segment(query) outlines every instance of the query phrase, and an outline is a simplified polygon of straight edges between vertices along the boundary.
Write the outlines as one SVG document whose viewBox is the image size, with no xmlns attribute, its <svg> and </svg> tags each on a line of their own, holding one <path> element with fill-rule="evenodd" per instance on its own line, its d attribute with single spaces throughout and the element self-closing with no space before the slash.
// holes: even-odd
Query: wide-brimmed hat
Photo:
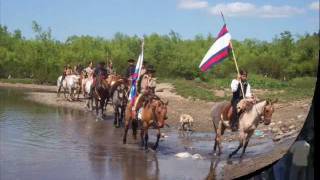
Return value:
<svg viewBox="0 0 320 180">
<path fill-rule="evenodd" d="M 147 73 L 148 72 L 154 73 L 155 71 L 154 67 L 152 65 L 148 65 L 146 69 Z"/>
<path fill-rule="evenodd" d="M 129 59 L 128 62 L 130 63 L 134 63 L 136 61 L 133 59 Z"/>
</svg>

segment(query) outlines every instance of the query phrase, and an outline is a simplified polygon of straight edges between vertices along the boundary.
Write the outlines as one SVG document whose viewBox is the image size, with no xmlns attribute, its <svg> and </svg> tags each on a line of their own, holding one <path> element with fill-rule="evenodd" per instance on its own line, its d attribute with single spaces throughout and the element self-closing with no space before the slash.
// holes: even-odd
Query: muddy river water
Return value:
<svg viewBox="0 0 320 180">
<path fill-rule="evenodd" d="M 237 147 L 237 142 L 223 142 L 224 154 L 218 159 L 212 155 L 213 139 L 213 133 L 195 133 L 188 135 L 179 134 L 176 129 L 169 127 L 162 129 L 166 136 L 161 139 L 157 152 L 152 151 L 146 152 L 140 149 L 137 142 L 131 138 L 131 129 L 128 133 L 128 144 L 122 145 L 123 128 L 113 128 L 112 121 L 113 116 L 109 113 L 105 119 L 98 122 L 92 112 L 67 109 L 62 107 L 51 107 L 25 100 L 25 95 L 22 90 L 0 89 L 0 179 L 47 179 L 125 179 L 205 179 L 209 175 L 211 179 L 224 179 L 224 167 L 227 163 L 226 155 Z M 274 143 L 270 140 L 253 138 L 243 160 L 245 162 L 255 157 L 260 156 L 274 148 Z M 180 152 L 199 153 L 203 159 L 181 158 L 173 156 Z M 150 145 L 155 141 L 155 131 L 151 130 L 149 135 Z M 238 161 L 240 155 L 234 156 L 234 161 Z"/>
</svg>

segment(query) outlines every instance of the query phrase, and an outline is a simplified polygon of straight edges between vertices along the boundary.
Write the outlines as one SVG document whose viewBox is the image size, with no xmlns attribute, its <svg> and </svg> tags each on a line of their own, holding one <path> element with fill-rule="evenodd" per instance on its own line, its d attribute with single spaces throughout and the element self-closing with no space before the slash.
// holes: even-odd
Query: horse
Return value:
<svg viewBox="0 0 320 180">
<path fill-rule="evenodd" d="M 86 107 L 90 109 L 90 107 L 93 111 L 93 97 L 91 96 L 90 95 L 91 88 L 93 83 L 93 78 L 91 77 L 84 79 L 83 83 L 82 81 L 83 86 L 82 84 L 83 90 L 83 96 L 86 98 L 87 97 Z"/>
<path fill-rule="evenodd" d="M 243 104 L 247 105 L 239 118 L 239 145 L 236 150 L 229 154 L 229 158 L 236 154 L 241 147 L 243 147 L 243 150 L 240 159 L 244 154 L 250 138 L 254 132 L 260 122 L 262 122 L 266 125 L 269 125 L 271 122 L 272 115 L 274 111 L 274 105 L 277 101 L 277 98 L 274 102 L 269 99 L 258 102 L 255 104 L 241 102 L 247 100 L 241 100 L 237 109 L 238 113 L 243 108 Z M 216 104 L 212 107 L 211 113 L 214 130 L 216 134 L 215 139 L 214 147 L 213 148 L 213 152 L 216 152 L 217 145 L 219 150 L 218 155 L 222 154 L 221 153 L 221 145 L 222 137 L 221 137 L 226 129 L 230 129 L 230 122 L 233 116 L 232 111 L 232 107 L 230 102 L 224 102 Z"/>
<path fill-rule="evenodd" d="M 113 84 L 115 85 L 110 89 L 112 89 L 111 93 L 112 103 L 114 110 L 114 126 L 116 127 L 120 127 L 122 123 L 124 116 L 125 109 L 127 104 L 127 94 L 128 88 L 126 85 L 125 81 L 119 80 Z"/>
<path fill-rule="evenodd" d="M 106 80 L 107 79 L 103 79 L 102 76 L 98 76 L 96 80 L 97 81 L 92 93 L 93 98 L 95 102 L 96 114 L 98 117 L 99 115 L 99 107 L 101 111 L 101 117 L 105 116 L 104 115 L 104 108 L 106 100 L 107 99 L 109 98 L 109 88 L 110 88 Z M 100 101 L 100 106 L 98 106 L 98 104 Z"/>
<path fill-rule="evenodd" d="M 69 100 L 71 100 L 71 101 L 75 99 L 74 96 L 76 93 L 80 91 L 80 76 L 74 75 L 67 75 L 63 81 L 62 80 L 62 85 L 61 82 L 62 76 L 59 76 L 57 82 L 57 86 L 59 90 L 60 84 L 63 87 L 64 97 Z M 69 97 L 66 96 L 66 93 L 67 89 L 69 93 Z M 60 92 L 57 91 L 57 95 L 59 98 Z"/>
<path fill-rule="evenodd" d="M 153 146 L 153 150 L 156 150 L 158 146 L 159 140 L 161 135 L 160 130 L 160 128 L 163 128 L 165 124 L 165 120 L 167 120 L 167 109 L 168 101 L 165 102 L 155 95 L 149 95 L 151 96 L 148 101 L 144 102 L 144 103 L 141 110 L 141 120 L 140 120 L 142 125 L 140 134 L 141 140 L 141 147 L 143 147 L 147 152 L 148 148 L 148 130 L 150 126 L 153 126 L 156 130 L 157 128 L 157 139 L 155 145 Z M 132 107 L 131 103 L 128 103 L 125 114 L 125 132 L 123 138 L 123 144 L 126 144 L 126 138 L 129 127 L 129 123 L 132 122 L 133 136 L 135 140 L 136 138 L 137 119 L 133 117 L 132 116 L 131 111 Z"/>
</svg>

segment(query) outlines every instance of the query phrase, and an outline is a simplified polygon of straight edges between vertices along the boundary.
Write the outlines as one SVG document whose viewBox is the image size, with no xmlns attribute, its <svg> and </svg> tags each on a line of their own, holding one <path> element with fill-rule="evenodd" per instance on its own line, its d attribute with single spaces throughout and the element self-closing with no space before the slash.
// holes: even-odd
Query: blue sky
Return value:
<svg viewBox="0 0 320 180">
<path fill-rule="evenodd" d="M 224 12 L 228 27 L 233 39 L 242 40 L 246 38 L 252 38 L 269 41 L 277 35 L 286 30 L 291 31 L 294 35 L 298 34 L 302 35 L 307 32 L 311 33 L 319 31 L 319 1 L 311 0 L 273 0 L 267 1 L 239 0 L 235 1 L 191 0 L 77 0 L 53 0 L 49 1 L 41 0 L 0 0 L 0 20 L 1 24 L 7 26 L 10 31 L 20 29 L 26 38 L 33 38 L 35 34 L 32 31 L 32 21 L 35 20 L 46 30 L 49 26 L 52 30 L 53 38 L 64 41 L 68 36 L 75 35 L 85 35 L 98 36 L 111 39 L 116 32 L 121 32 L 128 35 L 136 35 L 140 36 L 153 33 L 164 34 L 168 34 L 172 30 L 179 33 L 185 39 L 191 39 L 200 34 L 205 36 L 209 33 L 215 36 L 219 31 L 223 24 L 219 11 Z"/>
</svg>

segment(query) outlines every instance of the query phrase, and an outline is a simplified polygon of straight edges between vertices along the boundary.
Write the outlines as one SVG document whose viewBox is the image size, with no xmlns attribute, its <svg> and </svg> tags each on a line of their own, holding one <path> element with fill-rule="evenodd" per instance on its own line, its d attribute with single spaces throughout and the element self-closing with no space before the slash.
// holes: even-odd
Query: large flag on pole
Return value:
<svg viewBox="0 0 320 180">
<path fill-rule="evenodd" d="M 210 48 L 202 60 L 199 66 L 200 70 L 204 72 L 206 71 L 214 65 L 220 62 L 227 57 L 228 57 L 230 48 L 231 35 L 230 35 L 226 26 L 226 24 L 225 24 L 220 31 L 216 40 L 212 46 Z"/>
<path fill-rule="evenodd" d="M 137 91 L 137 83 L 139 80 L 142 66 L 143 62 L 143 50 L 144 42 L 142 42 L 142 49 L 141 53 L 138 58 L 137 65 L 136 63 L 135 71 L 131 78 L 132 78 L 132 83 L 130 91 L 129 98 L 128 98 L 131 103 L 131 104 L 135 104 L 134 103 L 136 97 Z"/>
</svg>

